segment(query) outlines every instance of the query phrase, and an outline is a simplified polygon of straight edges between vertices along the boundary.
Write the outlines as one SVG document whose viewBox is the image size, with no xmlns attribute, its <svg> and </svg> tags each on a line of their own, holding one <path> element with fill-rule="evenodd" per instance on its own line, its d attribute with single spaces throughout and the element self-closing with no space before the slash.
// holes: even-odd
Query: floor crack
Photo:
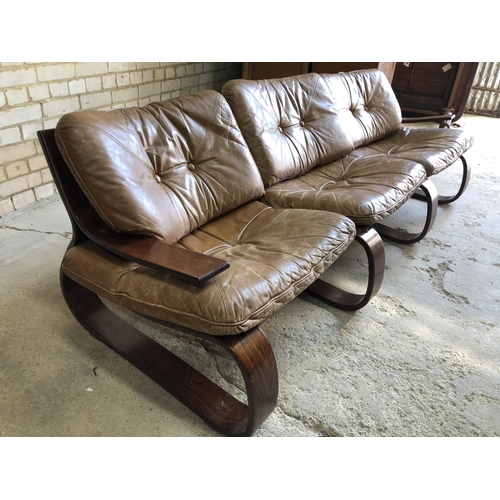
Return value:
<svg viewBox="0 0 500 500">
<path fill-rule="evenodd" d="M 23 228 L 18 228 L 13 226 L 3 225 L 0 229 L 8 229 L 20 232 L 34 232 L 44 234 L 54 235 L 58 235 L 63 237 L 69 239 L 71 238 L 72 234 L 71 232 L 65 232 L 43 231 L 35 229 Z"/>
</svg>

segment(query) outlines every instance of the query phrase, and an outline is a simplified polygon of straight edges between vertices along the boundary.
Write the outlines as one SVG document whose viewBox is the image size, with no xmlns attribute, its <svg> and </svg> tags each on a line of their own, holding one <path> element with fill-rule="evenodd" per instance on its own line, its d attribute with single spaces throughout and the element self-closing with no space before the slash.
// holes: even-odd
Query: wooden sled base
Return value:
<svg viewBox="0 0 500 500">
<path fill-rule="evenodd" d="M 305 290 L 309 294 L 321 300 L 334 307 L 344 310 L 358 310 L 365 306 L 378 292 L 381 286 L 383 280 L 385 269 L 385 252 L 383 243 L 379 235 L 374 229 L 368 228 L 358 228 L 355 240 L 361 244 L 366 253 L 368 261 L 368 284 L 365 294 L 354 294 L 339 288 L 320 279 L 317 280 Z"/>
<path fill-rule="evenodd" d="M 463 172 L 461 184 L 458 191 L 455 195 L 438 195 L 438 204 L 442 205 L 451 203 L 457 200 L 463 194 L 467 187 L 470 179 L 471 173 L 471 169 L 462 155 L 460 159 L 462 163 Z M 412 197 L 419 200 L 425 200 L 425 193 L 422 192 L 422 190 L 418 190 Z"/>
<path fill-rule="evenodd" d="M 258 326 L 245 333 L 232 336 L 217 337 L 186 329 L 182 330 L 206 341 L 218 345 L 233 358 L 241 371 L 246 386 L 248 405 L 242 403 L 195 369 L 150 338 L 120 318 L 104 305 L 98 296 L 69 278 L 61 272 L 61 286 L 64 297 L 73 315 L 88 332 L 111 348 L 175 397 L 220 433 L 230 436 L 251 436 L 272 412 L 276 405 L 278 393 L 278 378 L 276 362 L 272 348 L 264 332 Z M 159 322 L 171 327 L 178 328 L 172 325 Z"/>
<path fill-rule="evenodd" d="M 381 236 L 383 238 L 402 244 L 413 244 L 423 239 L 433 226 L 437 214 L 438 198 L 437 190 L 431 181 L 427 180 L 419 188 L 427 204 L 427 213 L 424 227 L 420 233 L 409 233 L 378 223 L 372 226 Z"/>
</svg>

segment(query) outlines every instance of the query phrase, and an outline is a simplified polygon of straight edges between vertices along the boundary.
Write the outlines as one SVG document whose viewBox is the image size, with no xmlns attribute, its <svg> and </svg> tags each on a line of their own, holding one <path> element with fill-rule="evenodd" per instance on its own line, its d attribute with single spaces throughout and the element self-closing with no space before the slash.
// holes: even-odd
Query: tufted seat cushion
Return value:
<svg viewBox="0 0 500 500">
<path fill-rule="evenodd" d="M 358 157 L 377 154 L 384 154 L 394 158 L 411 160 L 424 166 L 429 177 L 442 171 L 459 159 L 473 144 L 473 139 L 468 131 L 461 129 L 421 129 L 401 128 L 398 132 L 386 138 L 356 149 L 351 155 Z"/>
<path fill-rule="evenodd" d="M 70 278 L 105 298 L 138 313 L 213 335 L 230 335 L 246 331 L 260 323 L 307 288 L 347 247 L 355 236 L 355 225 L 347 218 L 339 215 L 309 210 L 285 210 L 273 209 L 255 200 L 202 226 L 177 242 L 180 246 L 226 260 L 231 264 L 229 268 L 200 287 L 183 283 L 137 264 L 124 261 L 106 252 L 91 242 L 86 242 L 68 250 L 63 260 L 62 269 Z"/>
<path fill-rule="evenodd" d="M 282 181 L 266 189 L 264 200 L 273 207 L 292 208 L 311 208 L 340 213 L 347 216 L 357 224 L 370 226 L 386 218 L 408 200 L 426 177 L 425 169 L 420 165 L 404 160 L 383 155 L 373 155 L 359 158 L 349 155 L 338 160 L 316 168 L 305 174 L 294 179 Z"/>
</svg>

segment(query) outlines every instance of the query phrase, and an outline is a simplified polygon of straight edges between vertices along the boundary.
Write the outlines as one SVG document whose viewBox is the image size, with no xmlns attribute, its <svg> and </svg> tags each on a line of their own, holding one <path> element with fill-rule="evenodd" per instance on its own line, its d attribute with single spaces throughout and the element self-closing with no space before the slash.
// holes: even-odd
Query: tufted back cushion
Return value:
<svg viewBox="0 0 500 500">
<path fill-rule="evenodd" d="M 331 99 L 332 93 L 320 76 L 315 73 L 291 77 L 256 81 L 242 80 L 231 80 L 223 87 L 223 93 L 229 103 L 258 166 L 266 187 L 288 178 L 292 178 L 306 172 L 319 163 L 324 163 L 335 157 L 343 156 L 353 149 L 351 140 L 340 123 L 335 104 Z"/>
<path fill-rule="evenodd" d="M 400 108 L 391 87 L 384 74 L 378 70 L 370 70 L 328 75 L 320 75 L 312 73 L 285 78 L 253 81 L 245 80 L 231 80 L 224 86 L 223 93 L 228 101 L 259 168 L 266 187 L 285 179 L 293 178 L 308 171 L 314 167 L 333 161 L 346 155 L 358 146 L 386 136 L 398 130 L 401 122 Z"/>
<path fill-rule="evenodd" d="M 346 127 L 354 148 L 365 145 L 388 136 L 400 130 L 402 118 L 400 106 L 392 88 L 384 73 L 379 70 L 360 70 L 347 73 L 321 75 L 330 92 L 330 98 L 332 102 L 336 102 L 336 111 L 339 115 L 342 125 Z M 338 92 L 341 84 L 342 90 Z"/>
<path fill-rule="evenodd" d="M 208 221 L 262 195 L 264 187 L 258 170 L 227 103 L 222 96 L 214 91 L 205 91 L 161 102 L 153 103 L 141 108 L 131 108 L 109 111 L 81 111 L 65 115 L 56 126 L 56 141 L 66 162 L 86 195 L 105 222 L 116 231 L 147 234 L 173 243 Z"/>
</svg>

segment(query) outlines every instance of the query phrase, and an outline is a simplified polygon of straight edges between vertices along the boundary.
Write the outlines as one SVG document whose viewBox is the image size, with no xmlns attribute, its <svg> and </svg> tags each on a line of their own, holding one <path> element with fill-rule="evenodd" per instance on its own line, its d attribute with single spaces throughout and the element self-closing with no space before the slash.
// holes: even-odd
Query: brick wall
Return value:
<svg viewBox="0 0 500 500">
<path fill-rule="evenodd" d="M 53 128 L 63 114 L 73 111 L 92 108 L 105 110 L 123 107 L 142 106 L 150 102 L 161 100 L 210 88 L 220 91 L 226 80 L 241 77 L 241 63 L 145 63 L 141 62 L 115 63 L 107 62 L 87 63 L 0 63 L 0 216 L 21 208 L 54 194 L 56 190 L 36 135 L 37 130 Z"/>
</svg>

